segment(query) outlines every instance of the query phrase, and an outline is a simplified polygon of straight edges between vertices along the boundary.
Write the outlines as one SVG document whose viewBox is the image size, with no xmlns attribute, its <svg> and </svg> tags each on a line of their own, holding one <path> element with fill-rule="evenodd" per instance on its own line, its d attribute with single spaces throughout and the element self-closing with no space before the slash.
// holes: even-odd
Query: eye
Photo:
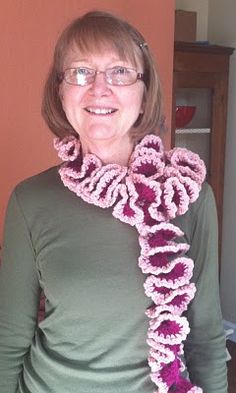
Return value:
<svg viewBox="0 0 236 393">
<path fill-rule="evenodd" d="M 132 70 L 126 67 L 120 66 L 115 66 L 117 67 L 113 67 L 112 70 L 111 69 L 113 75 L 126 75 L 130 73 L 131 71 Z"/>
<path fill-rule="evenodd" d="M 91 75 L 94 74 L 94 70 L 86 67 L 79 67 L 72 69 L 72 71 L 73 75 L 78 76 L 78 75 L 85 76 Z"/>
</svg>

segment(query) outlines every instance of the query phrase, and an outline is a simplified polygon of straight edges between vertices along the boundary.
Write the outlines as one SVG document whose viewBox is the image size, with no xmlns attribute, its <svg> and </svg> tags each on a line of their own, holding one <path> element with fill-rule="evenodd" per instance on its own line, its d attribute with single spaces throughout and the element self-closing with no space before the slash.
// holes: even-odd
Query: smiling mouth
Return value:
<svg viewBox="0 0 236 393">
<path fill-rule="evenodd" d="M 97 108 L 88 107 L 84 108 L 86 112 L 91 113 L 89 114 L 100 115 L 106 115 L 115 113 L 117 110 L 118 109 L 110 108 Z"/>
</svg>

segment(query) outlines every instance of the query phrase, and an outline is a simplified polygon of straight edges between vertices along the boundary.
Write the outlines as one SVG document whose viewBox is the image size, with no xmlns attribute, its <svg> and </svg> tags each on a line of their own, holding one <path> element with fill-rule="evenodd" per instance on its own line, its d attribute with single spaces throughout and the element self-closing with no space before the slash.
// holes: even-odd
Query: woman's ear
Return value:
<svg viewBox="0 0 236 393">
<path fill-rule="evenodd" d="M 146 104 L 146 99 L 145 94 L 144 94 L 141 106 L 140 110 L 140 114 L 143 114 L 145 110 Z"/>
<path fill-rule="evenodd" d="M 62 84 L 60 84 L 58 93 L 60 100 L 63 111 L 64 111 L 64 99 L 63 88 Z"/>
<path fill-rule="evenodd" d="M 63 91 L 62 84 L 60 84 L 59 87 L 59 96 L 62 103 L 63 101 Z"/>
</svg>

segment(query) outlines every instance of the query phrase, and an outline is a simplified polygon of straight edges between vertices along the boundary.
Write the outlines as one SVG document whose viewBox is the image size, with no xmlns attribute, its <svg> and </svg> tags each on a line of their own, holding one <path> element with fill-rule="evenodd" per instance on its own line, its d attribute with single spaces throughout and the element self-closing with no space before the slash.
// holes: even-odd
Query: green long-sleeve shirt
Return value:
<svg viewBox="0 0 236 393">
<path fill-rule="evenodd" d="M 147 362 L 148 348 L 146 341 L 148 322 L 144 312 L 151 303 L 144 293 L 143 286 L 145 279 L 137 263 L 140 251 L 136 229 L 114 218 L 111 209 L 104 209 L 88 204 L 64 187 L 57 172 L 56 167 L 23 182 L 14 190 L 9 203 L 6 218 L 2 265 L 0 279 L 0 393 L 153 393 L 155 387 L 149 378 L 150 370 Z M 185 356 L 192 381 L 204 388 L 204 393 L 226 393 L 225 341 L 222 327 L 217 280 L 217 228 L 215 206 L 210 186 L 204 184 L 200 196 L 185 215 L 174 221 L 185 233 L 184 240 L 191 244 L 189 255 L 195 262 L 193 281 L 197 284 L 197 293 L 186 314 L 192 328 L 185 346 Z M 37 325 L 38 304 L 41 287 L 46 297 L 46 318 Z"/>
</svg>

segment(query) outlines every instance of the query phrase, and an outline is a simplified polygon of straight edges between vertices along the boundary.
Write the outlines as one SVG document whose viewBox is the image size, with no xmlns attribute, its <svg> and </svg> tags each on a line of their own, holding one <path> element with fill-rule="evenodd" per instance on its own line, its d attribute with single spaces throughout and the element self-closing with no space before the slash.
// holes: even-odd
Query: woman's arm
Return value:
<svg viewBox="0 0 236 393">
<path fill-rule="evenodd" d="M 23 359 L 31 344 L 34 334 L 37 317 L 37 312 L 39 292 L 39 286 L 37 273 L 35 265 L 35 257 L 30 235 L 26 220 L 22 211 L 15 192 L 11 196 L 8 207 L 6 216 L 2 260 L 0 274 L 0 393 L 15 393 L 17 389 L 18 379 L 22 369 Z"/>
<path fill-rule="evenodd" d="M 194 260 L 195 264 L 193 280 L 197 288 L 197 292 L 194 299 L 188 309 L 187 316 L 190 325 L 191 331 L 185 344 L 185 354 L 187 365 L 190 375 L 192 381 L 203 388 L 204 393 L 227 393 L 227 377 L 226 360 L 225 337 L 223 329 L 218 286 L 219 279 L 218 274 L 218 240 L 217 219 L 214 196 L 210 187 L 206 183 L 202 191 L 199 203 L 196 203 L 197 208 L 192 217 L 192 222 L 190 236 L 190 249 L 189 256 Z"/>
</svg>

